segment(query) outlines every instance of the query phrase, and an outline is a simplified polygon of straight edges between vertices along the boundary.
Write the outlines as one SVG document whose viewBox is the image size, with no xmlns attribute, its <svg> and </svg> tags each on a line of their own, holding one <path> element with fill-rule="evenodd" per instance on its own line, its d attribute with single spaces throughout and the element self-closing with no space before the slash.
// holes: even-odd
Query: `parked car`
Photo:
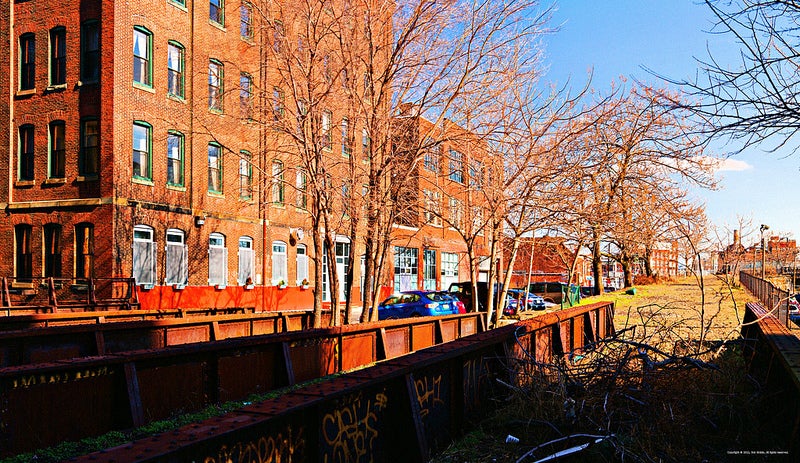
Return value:
<svg viewBox="0 0 800 463">
<path fill-rule="evenodd" d="M 452 297 L 435 291 L 406 291 L 388 298 L 381 303 L 378 308 L 379 319 L 401 318 L 421 316 L 449 315 L 459 313 L 458 307 Z"/>
<path fill-rule="evenodd" d="M 456 296 L 464 305 L 467 311 L 472 311 L 472 302 L 473 286 L 470 281 L 465 282 L 451 283 L 448 289 L 448 292 Z M 478 304 L 478 311 L 485 311 L 488 304 L 488 283 L 484 282 L 477 282 Z M 503 285 L 495 284 L 494 296 L 496 299 L 495 306 Z"/>
<path fill-rule="evenodd" d="M 504 315 L 511 316 L 517 315 L 519 312 L 529 310 L 544 310 L 546 306 L 544 299 L 541 297 L 531 293 L 526 293 L 520 289 L 512 289 L 507 291 L 507 301 L 506 306 L 503 311 Z M 527 294 L 527 303 L 525 303 L 526 296 Z"/>
<path fill-rule="evenodd" d="M 454 294 L 450 293 L 446 291 L 439 291 L 434 293 L 443 299 L 450 301 L 451 306 L 455 312 L 454 313 L 464 314 L 467 313 L 466 307 L 462 301 Z"/>
<path fill-rule="evenodd" d="M 528 287 L 528 291 L 540 296 L 546 301 L 559 304 L 563 301 L 563 289 L 565 285 L 559 282 L 533 282 Z"/>
<path fill-rule="evenodd" d="M 800 325 L 800 293 L 790 296 L 788 301 L 789 311 L 788 315 L 789 319 L 796 324 Z"/>
</svg>

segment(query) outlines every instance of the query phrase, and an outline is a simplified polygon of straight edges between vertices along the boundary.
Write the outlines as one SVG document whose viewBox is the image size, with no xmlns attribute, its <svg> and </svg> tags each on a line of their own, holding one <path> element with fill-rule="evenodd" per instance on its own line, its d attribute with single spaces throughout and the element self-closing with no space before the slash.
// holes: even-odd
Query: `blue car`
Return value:
<svg viewBox="0 0 800 463">
<path fill-rule="evenodd" d="M 450 315 L 458 313 L 457 309 L 453 303 L 452 299 L 447 296 L 435 291 L 406 291 L 396 295 L 392 296 L 381 303 L 378 308 L 379 320 L 395 318 L 401 318 L 423 316 Z"/>
</svg>

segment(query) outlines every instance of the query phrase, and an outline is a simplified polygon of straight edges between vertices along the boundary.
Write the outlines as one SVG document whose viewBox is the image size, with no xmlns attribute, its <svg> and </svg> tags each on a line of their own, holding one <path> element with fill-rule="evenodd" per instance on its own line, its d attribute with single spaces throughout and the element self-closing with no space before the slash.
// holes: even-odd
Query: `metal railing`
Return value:
<svg viewBox="0 0 800 463">
<path fill-rule="evenodd" d="M 135 281 L 131 278 L 104 278 L 76 279 L 33 277 L 28 278 L 4 277 L 0 280 L 0 308 L 7 316 L 17 313 L 54 313 L 65 310 L 107 310 L 111 308 L 131 309 L 139 307 L 138 294 L 135 289 Z"/>
<path fill-rule="evenodd" d="M 791 295 L 788 291 L 778 288 L 770 281 L 762 279 L 744 271 L 740 271 L 739 278 L 742 285 L 750 291 L 772 314 L 776 318 L 786 327 L 790 329 L 798 328 L 789 318 L 789 298 Z"/>
</svg>

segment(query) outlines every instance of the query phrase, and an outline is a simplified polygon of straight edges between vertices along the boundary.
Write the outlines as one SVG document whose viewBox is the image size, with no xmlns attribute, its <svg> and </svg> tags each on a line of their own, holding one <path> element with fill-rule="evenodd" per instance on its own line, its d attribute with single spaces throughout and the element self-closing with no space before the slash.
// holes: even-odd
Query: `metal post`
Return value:
<svg viewBox="0 0 800 463">
<path fill-rule="evenodd" d="M 765 277 L 765 258 L 766 248 L 764 240 L 764 231 L 768 230 L 770 227 L 764 224 L 761 224 L 760 228 L 761 236 L 761 245 L 762 249 L 761 264 L 761 275 L 762 281 Z"/>
</svg>

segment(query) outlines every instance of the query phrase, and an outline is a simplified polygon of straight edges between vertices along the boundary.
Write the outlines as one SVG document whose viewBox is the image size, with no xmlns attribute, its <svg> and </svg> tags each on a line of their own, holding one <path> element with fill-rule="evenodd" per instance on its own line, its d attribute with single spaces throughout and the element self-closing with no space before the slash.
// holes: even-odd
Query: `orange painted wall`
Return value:
<svg viewBox="0 0 800 463">
<path fill-rule="evenodd" d="M 138 297 L 142 309 L 156 310 L 202 308 L 255 307 L 257 311 L 268 311 L 309 309 L 313 308 L 313 289 L 304 290 L 299 287 L 289 287 L 282 289 L 272 286 L 265 287 L 259 286 L 250 289 L 240 286 L 229 286 L 222 289 L 206 286 L 188 286 L 183 289 L 177 290 L 170 286 L 157 286 L 149 290 L 138 289 Z"/>
</svg>

